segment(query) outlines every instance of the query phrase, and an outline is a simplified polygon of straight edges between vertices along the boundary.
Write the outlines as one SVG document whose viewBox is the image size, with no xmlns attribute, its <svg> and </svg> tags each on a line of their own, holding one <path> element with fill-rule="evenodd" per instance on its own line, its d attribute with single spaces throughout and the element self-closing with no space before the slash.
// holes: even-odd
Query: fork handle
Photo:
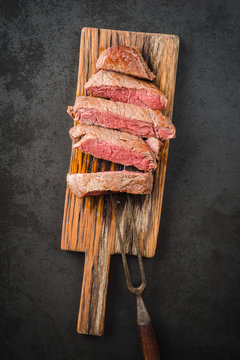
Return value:
<svg viewBox="0 0 240 360">
<path fill-rule="evenodd" d="M 144 360 L 161 360 L 159 349 L 157 341 L 156 336 L 152 322 L 148 322 L 150 323 L 138 325 L 139 332 Z"/>
<path fill-rule="evenodd" d="M 161 360 L 159 349 L 156 336 L 152 322 L 141 295 L 137 295 L 136 297 L 137 305 L 137 321 L 139 332 L 144 360 Z"/>
</svg>

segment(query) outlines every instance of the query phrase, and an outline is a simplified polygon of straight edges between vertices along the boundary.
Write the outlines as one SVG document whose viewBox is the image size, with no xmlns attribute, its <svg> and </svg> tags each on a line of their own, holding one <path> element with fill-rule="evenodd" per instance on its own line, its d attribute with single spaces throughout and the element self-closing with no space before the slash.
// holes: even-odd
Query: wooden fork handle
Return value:
<svg viewBox="0 0 240 360">
<path fill-rule="evenodd" d="M 159 349 L 154 329 L 152 322 L 148 322 L 150 323 L 138 325 L 139 332 L 144 360 L 161 360 Z"/>
<path fill-rule="evenodd" d="M 152 322 L 141 295 L 137 296 L 136 295 L 137 307 L 137 321 L 139 332 L 144 360 L 161 360 L 159 349 L 156 336 Z"/>
</svg>

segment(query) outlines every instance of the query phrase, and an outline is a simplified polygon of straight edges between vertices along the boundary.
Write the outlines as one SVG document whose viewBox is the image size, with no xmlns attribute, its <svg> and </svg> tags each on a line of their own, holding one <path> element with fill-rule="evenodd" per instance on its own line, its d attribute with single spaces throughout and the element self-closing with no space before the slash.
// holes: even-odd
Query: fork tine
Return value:
<svg viewBox="0 0 240 360">
<path fill-rule="evenodd" d="M 133 228 L 133 236 L 134 244 L 137 250 L 138 262 L 140 273 L 141 279 L 141 283 L 139 287 L 134 287 L 132 283 L 129 269 L 127 261 L 126 254 L 124 253 L 124 249 L 122 235 L 120 229 L 116 208 L 112 194 L 110 192 L 110 199 L 116 223 L 116 227 L 120 245 L 120 248 L 122 259 L 126 282 L 127 287 L 130 292 L 136 295 L 141 295 L 141 294 L 144 290 L 146 286 L 146 281 L 143 264 L 142 257 L 139 244 L 137 233 L 137 230 L 134 221 L 131 222 L 134 223 Z M 133 211 L 129 195 L 128 196 L 128 209 L 131 215 L 131 218 L 133 218 Z"/>
</svg>

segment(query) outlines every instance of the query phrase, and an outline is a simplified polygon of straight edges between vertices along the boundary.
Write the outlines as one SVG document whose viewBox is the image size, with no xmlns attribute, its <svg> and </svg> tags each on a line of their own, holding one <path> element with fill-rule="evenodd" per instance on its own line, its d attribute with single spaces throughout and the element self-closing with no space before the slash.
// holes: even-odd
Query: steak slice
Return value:
<svg viewBox="0 0 240 360">
<path fill-rule="evenodd" d="M 91 173 L 87 173 L 67 174 L 67 180 L 68 186 L 75 195 L 80 198 L 90 195 L 98 195 L 105 194 L 109 192 L 124 192 L 134 194 L 150 194 L 152 190 L 153 182 L 153 176 L 151 172 L 142 173 L 138 172 L 127 171 L 111 171 Z"/>
<path fill-rule="evenodd" d="M 84 152 L 99 158 L 117 163 L 128 166 L 134 166 L 139 169 L 145 171 L 154 169 L 157 167 L 156 156 L 142 138 L 115 130 L 106 129 L 101 127 L 90 125 L 77 125 L 70 129 L 70 136 L 74 142 L 73 147 L 77 148 Z"/>
<path fill-rule="evenodd" d="M 110 70 L 122 73 L 149 80 L 153 80 L 156 76 L 151 72 L 142 56 L 138 48 L 122 45 L 111 47 L 103 51 L 96 62 L 96 67 L 98 71 L 102 69 L 106 70 Z"/>
<path fill-rule="evenodd" d="M 136 135 L 144 137 L 157 137 L 163 139 L 163 140 L 175 137 L 176 130 L 170 119 L 162 115 L 160 111 L 156 110 L 152 110 L 146 107 L 135 106 L 135 105 L 98 98 L 86 96 L 78 96 L 73 107 L 69 106 L 67 111 L 73 119 L 77 120 L 82 124 L 90 124 L 97 125 L 108 128 L 116 129 Z"/>
<path fill-rule="evenodd" d="M 167 98 L 156 86 L 149 82 L 145 80 L 136 79 L 131 76 L 120 74 L 112 71 L 100 70 L 90 78 L 90 79 L 85 85 L 85 89 L 91 94 L 105 98 L 108 98 L 115 101 L 119 101 L 133 104 L 141 106 L 146 106 L 152 109 L 161 110 L 166 108 L 167 102 Z"/>
<path fill-rule="evenodd" d="M 160 140 L 156 138 L 152 137 L 151 137 L 147 139 L 146 142 L 149 147 L 152 151 L 157 157 L 158 159 L 158 156 L 162 149 L 164 145 L 164 143 Z"/>
</svg>

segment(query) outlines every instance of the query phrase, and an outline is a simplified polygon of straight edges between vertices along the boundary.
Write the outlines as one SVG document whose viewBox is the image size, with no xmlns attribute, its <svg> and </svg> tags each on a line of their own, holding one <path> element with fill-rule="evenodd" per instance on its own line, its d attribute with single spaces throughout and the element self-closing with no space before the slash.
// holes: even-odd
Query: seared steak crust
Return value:
<svg viewBox="0 0 240 360">
<path fill-rule="evenodd" d="M 117 46 L 111 47 L 102 52 L 97 61 L 96 65 L 97 71 L 102 69 L 106 70 L 110 70 L 122 73 L 149 80 L 154 80 L 155 76 L 150 70 L 147 65 L 140 52 L 137 48 L 123 45 L 119 45 Z"/>
<path fill-rule="evenodd" d="M 77 197 L 81 198 L 88 195 L 98 195 L 106 193 L 110 191 L 113 192 L 122 192 L 134 194 L 150 194 L 152 190 L 153 182 L 153 176 L 151 172 L 143 173 L 139 172 L 121 171 L 106 171 L 106 172 L 67 174 L 67 181 L 68 185 L 71 190 Z"/>
</svg>

